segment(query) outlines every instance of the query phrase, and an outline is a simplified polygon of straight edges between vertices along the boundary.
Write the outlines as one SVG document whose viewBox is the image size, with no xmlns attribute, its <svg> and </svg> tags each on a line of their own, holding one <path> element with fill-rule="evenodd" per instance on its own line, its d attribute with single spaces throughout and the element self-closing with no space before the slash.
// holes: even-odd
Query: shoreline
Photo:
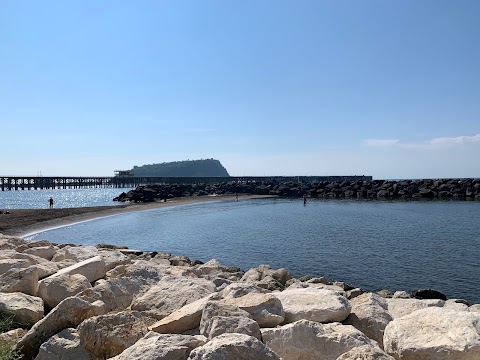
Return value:
<svg viewBox="0 0 480 360">
<path fill-rule="evenodd" d="M 166 202 L 139 203 L 110 206 L 102 206 L 78 208 L 42 209 L 10 209 L 8 214 L 0 214 L 0 234 L 24 238 L 44 231 L 76 224 L 126 213 L 144 211 L 167 207 L 192 204 L 213 201 L 236 201 L 235 195 L 218 195 L 216 196 L 210 196 L 175 198 Z M 251 195 L 239 194 L 238 200 L 246 200 L 264 198 L 275 198 L 278 196 L 264 195 Z"/>
</svg>

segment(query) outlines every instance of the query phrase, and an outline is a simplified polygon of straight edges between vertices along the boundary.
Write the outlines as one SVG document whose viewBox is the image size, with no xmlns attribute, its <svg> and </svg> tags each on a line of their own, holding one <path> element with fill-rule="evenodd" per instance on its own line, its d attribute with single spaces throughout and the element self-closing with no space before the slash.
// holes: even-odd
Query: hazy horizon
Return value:
<svg viewBox="0 0 480 360">
<path fill-rule="evenodd" d="M 219 159 L 231 176 L 298 175 L 371 175 L 374 179 L 480 178 L 480 83 L 479 2 L 474 0 L 451 1 L 439 0 L 388 2 L 379 0 L 355 1 L 241 1 L 164 1 L 66 2 L 57 0 L 46 2 L 5 0 L 0 3 L 0 133 L 1 145 L 0 175 L 87 176 L 112 176 L 114 170 L 129 169 L 146 164 L 206 158 Z"/>
</svg>

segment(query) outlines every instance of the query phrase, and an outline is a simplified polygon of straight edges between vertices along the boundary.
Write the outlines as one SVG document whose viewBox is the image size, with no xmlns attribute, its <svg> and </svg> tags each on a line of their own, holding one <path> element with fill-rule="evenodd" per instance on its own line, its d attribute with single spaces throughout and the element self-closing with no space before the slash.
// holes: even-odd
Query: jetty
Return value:
<svg viewBox="0 0 480 360">
<path fill-rule="evenodd" d="M 368 181 L 372 180 L 372 176 L 359 176 L 354 175 L 350 176 L 245 176 L 213 177 L 146 177 L 124 176 L 103 177 L 89 176 L 85 177 L 69 176 L 0 176 L 0 187 L 1 191 L 10 190 L 66 189 L 89 188 L 130 188 L 143 185 L 160 184 L 210 184 L 226 182 L 267 182 L 271 181 L 286 182 L 339 181 L 345 180 L 352 181 Z"/>
</svg>

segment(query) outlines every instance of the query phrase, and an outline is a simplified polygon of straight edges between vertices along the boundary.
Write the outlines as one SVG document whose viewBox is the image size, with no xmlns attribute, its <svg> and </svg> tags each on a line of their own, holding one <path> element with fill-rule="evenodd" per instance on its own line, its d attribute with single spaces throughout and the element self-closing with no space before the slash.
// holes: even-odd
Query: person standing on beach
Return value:
<svg viewBox="0 0 480 360">
<path fill-rule="evenodd" d="M 305 193 L 303 196 L 304 205 L 308 204 L 307 203 L 307 196 Z"/>
<path fill-rule="evenodd" d="M 50 209 L 51 208 L 53 208 L 54 202 L 53 197 L 50 197 L 49 202 Z"/>
</svg>

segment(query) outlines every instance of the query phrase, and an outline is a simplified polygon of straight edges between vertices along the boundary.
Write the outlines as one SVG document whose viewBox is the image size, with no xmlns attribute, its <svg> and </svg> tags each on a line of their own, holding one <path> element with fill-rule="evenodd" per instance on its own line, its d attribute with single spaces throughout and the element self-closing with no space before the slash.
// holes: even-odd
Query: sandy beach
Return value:
<svg viewBox="0 0 480 360">
<path fill-rule="evenodd" d="M 38 232 L 50 229 L 99 218 L 117 215 L 129 212 L 142 211 L 171 206 L 181 205 L 220 200 L 225 201 L 236 201 L 235 195 L 218 195 L 216 196 L 210 196 L 178 198 L 171 199 L 167 202 L 137 203 L 112 206 L 106 206 L 75 208 L 31 209 L 16 209 L 8 210 L 8 214 L 4 213 L 0 214 L 0 234 L 9 235 L 23 237 Z M 271 197 L 273 196 L 247 195 L 239 195 L 239 200 Z"/>
</svg>

